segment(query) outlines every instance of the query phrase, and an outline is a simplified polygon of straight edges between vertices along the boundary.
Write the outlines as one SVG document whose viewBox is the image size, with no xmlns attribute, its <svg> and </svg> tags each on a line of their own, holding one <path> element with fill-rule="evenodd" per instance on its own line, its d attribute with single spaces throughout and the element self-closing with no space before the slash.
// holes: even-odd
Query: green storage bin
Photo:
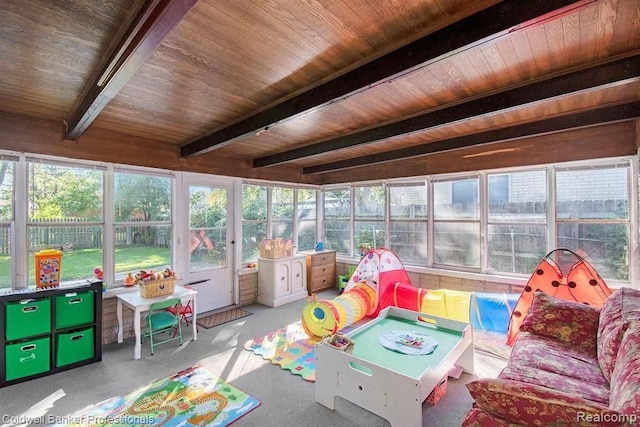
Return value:
<svg viewBox="0 0 640 427">
<path fill-rule="evenodd" d="M 5 306 L 6 312 L 5 335 L 7 341 L 11 341 L 46 334 L 51 332 L 51 301 L 48 297 L 38 299 L 28 299 L 12 302 L 7 302 Z"/>
<path fill-rule="evenodd" d="M 51 358 L 50 349 L 51 345 L 49 336 L 41 338 L 5 345 L 5 373 L 6 381 L 8 381 L 33 375 L 49 371 Z"/>
<path fill-rule="evenodd" d="M 56 329 L 85 325 L 94 322 L 94 296 L 93 291 L 86 291 L 84 292 L 69 292 L 63 295 L 59 295 L 55 297 L 55 325 Z"/>
<path fill-rule="evenodd" d="M 94 327 L 88 328 L 76 331 L 56 334 L 56 367 L 60 367 L 81 361 L 93 358 L 95 353 L 94 344 Z"/>
</svg>

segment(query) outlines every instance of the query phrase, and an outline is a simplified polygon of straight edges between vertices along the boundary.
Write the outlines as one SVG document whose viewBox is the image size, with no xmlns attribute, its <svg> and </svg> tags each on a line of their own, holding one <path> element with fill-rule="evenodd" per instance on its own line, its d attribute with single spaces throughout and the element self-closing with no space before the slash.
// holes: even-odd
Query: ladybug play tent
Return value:
<svg viewBox="0 0 640 427">
<path fill-rule="evenodd" d="M 534 271 L 519 298 L 510 318 L 507 339 L 507 344 L 512 346 L 518 334 L 520 326 L 528 313 L 535 291 L 540 290 L 559 299 L 579 302 L 600 308 L 611 293 L 607 285 L 592 265 L 576 253 L 568 249 L 558 248 L 546 255 Z"/>
</svg>

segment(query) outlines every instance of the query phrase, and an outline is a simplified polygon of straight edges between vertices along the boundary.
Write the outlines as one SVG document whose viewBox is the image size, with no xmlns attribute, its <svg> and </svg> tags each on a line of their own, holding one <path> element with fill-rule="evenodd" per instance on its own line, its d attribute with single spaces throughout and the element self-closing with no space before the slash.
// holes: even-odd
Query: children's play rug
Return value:
<svg viewBox="0 0 640 427">
<path fill-rule="evenodd" d="M 300 321 L 294 323 L 270 333 L 263 337 L 258 337 L 248 341 L 244 345 L 244 349 L 253 352 L 274 364 L 278 365 L 283 369 L 291 371 L 293 374 L 300 375 L 304 380 L 315 382 L 315 361 L 314 348 L 317 341 L 310 339 L 303 329 Z"/>
<path fill-rule="evenodd" d="M 55 426 L 110 426 L 114 425 L 143 426 L 227 426 L 260 405 L 259 401 L 224 381 L 201 366 L 195 366 L 139 389 L 126 396 L 113 398 L 84 409 L 66 417 L 60 417 L 70 424 L 55 424 Z"/>
<path fill-rule="evenodd" d="M 251 315 L 252 313 L 237 307 L 232 308 L 227 310 L 219 313 L 215 313 L 201 318 L 197 317 L 197 325 L 203 327 L 207 329 L 232 321 L 238 319 Z"/>
</svg>

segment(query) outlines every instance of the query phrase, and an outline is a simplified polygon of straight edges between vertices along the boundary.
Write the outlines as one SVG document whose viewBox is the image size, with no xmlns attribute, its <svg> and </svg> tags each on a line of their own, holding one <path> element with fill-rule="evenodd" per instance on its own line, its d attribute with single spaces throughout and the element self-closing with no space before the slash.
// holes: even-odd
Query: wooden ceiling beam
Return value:
<svg viewBox="0 0 640 427">
<path fill-rule="evenodd" d="M 100 72 L 94 74 L 90 83 L 82 98 L 75 103 L 76 107 L 70 112 L 65 121 L 66 139 L 75 140 L 80 137 L 105 107 L 119 92 L 143 65 L 165 38 L 181 21 L 198 0 L 151 0 L 138 14 L 132 25 L 128 30 Z"/>
<path fill-rule="evenodd" d="M 353 168 L 361 166 L 384 163 L 397 160 L 429 155 L 454 150 L 524 138 L 582 127 L 636 119 L 640 117 L 640 102 L 624 104 L 596 109 L 578 113 L 561 116 L 535 122 L 498 129 L 465 136 L 426 143 L 421 145 L 364 156 L 303 168 L 303 174 L 317 174 Z"/>
<path fill-rule="evenodd" d="M 547 19 L 593 2 L 596 0 L 532 0 L 523 4 L 521 0 L 504 0 L 497 4 L 426 36 L 316 87 L 296 96 L 191 142 L 181 147 L 181 157 L 200 155 L 225 146 L 237 139 L 253 134 L 262 129 L 268 129 L 284 121 L 340 100 L 371 87 L 382 84 L 405 74 L 426 66 L 441 57 L 450 55 L 506 33 Z"/>
<path fill-rule="evenodd" d="M 253 167 L 271 166 L 347 148 L 350 148 L 402 135 L 426 130 L 457 121 L 466 120 L 531 103 L 596 87 L 614 84 L 639 76 L 640 64 L 640 54 L 606 64 L 602 64 L 571 73 L 535 81 L 527 85 L 508 90 L 436 110 L 426 112 L 417 116 L 314 144 L 254 159 Z"/>
</svg>

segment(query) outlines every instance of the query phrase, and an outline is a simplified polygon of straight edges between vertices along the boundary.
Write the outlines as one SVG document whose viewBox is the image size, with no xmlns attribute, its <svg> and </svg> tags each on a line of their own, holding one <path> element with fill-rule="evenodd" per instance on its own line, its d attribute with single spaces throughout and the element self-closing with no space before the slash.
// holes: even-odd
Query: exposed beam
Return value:
<svg viewBox="0 0 640 427">
<path fill-rule="evenodd" d="M 638 78 L 640 71 L 640 54 L 628 58 L 559 76 L 536 81 L 530 84 L 451 106 L 388 124 L 314 144 L 254 159 L 253 167 L 271 166 L 295 160 L 362 145 L 405 134 L 422 131 L 456 121 L 464 120 L 491 113 L 599 86 L 614 84 L 632 78 Z"/>
<path fill-rule="evenodd" d="M 381 84 L 425 66 L 446 55 L 451 55 L 461 50 L 497 37 L 515 29 L 529 24 L 537 18 L 541 21 L 548 18 L 552 15 L 566 13 L 568 9 L 578 8 L 596 0 L 528 0 L 525 5 L 521 0 L 505 0 L 499 3 L 374 60 L 301 94 L 184 145 L 181 149 L 181 157 L 200 155 L 222 147 L 244 136 L 254 134 L 261 129 L 268 129 L 284 121 L 337 101 L 374 86 Z"/>
<path fill-rule="evenodd" d="M 135 74 L 163 41 L 166 36 L 174 29 L 198 0 L 154 0 L 149 2 L 148 6 L 141 10 L 131 27 L 100 73 L 96 74 L 82 100 L 76 103 L 77 107 L 70 112 L 65 123 L 67 139 L 74 140 L 80 137 L 105 107 Z"/>
<path fill-rule="evenodd" d="M 303 168 L 303 174 L 313 174 L 329 172 L 363 166 L 428 155 L 447 151 L 467 148 L 549 133 L 557 132 L 575 128 L 635 119 L 640 117 L 640 102 L 631 103 L 591 110 L 584 112 L 561 116 L 535 122 L 498 129 L 460 137 L 431 142 L 421 145 L 359 157 Z"/>
</svg>

